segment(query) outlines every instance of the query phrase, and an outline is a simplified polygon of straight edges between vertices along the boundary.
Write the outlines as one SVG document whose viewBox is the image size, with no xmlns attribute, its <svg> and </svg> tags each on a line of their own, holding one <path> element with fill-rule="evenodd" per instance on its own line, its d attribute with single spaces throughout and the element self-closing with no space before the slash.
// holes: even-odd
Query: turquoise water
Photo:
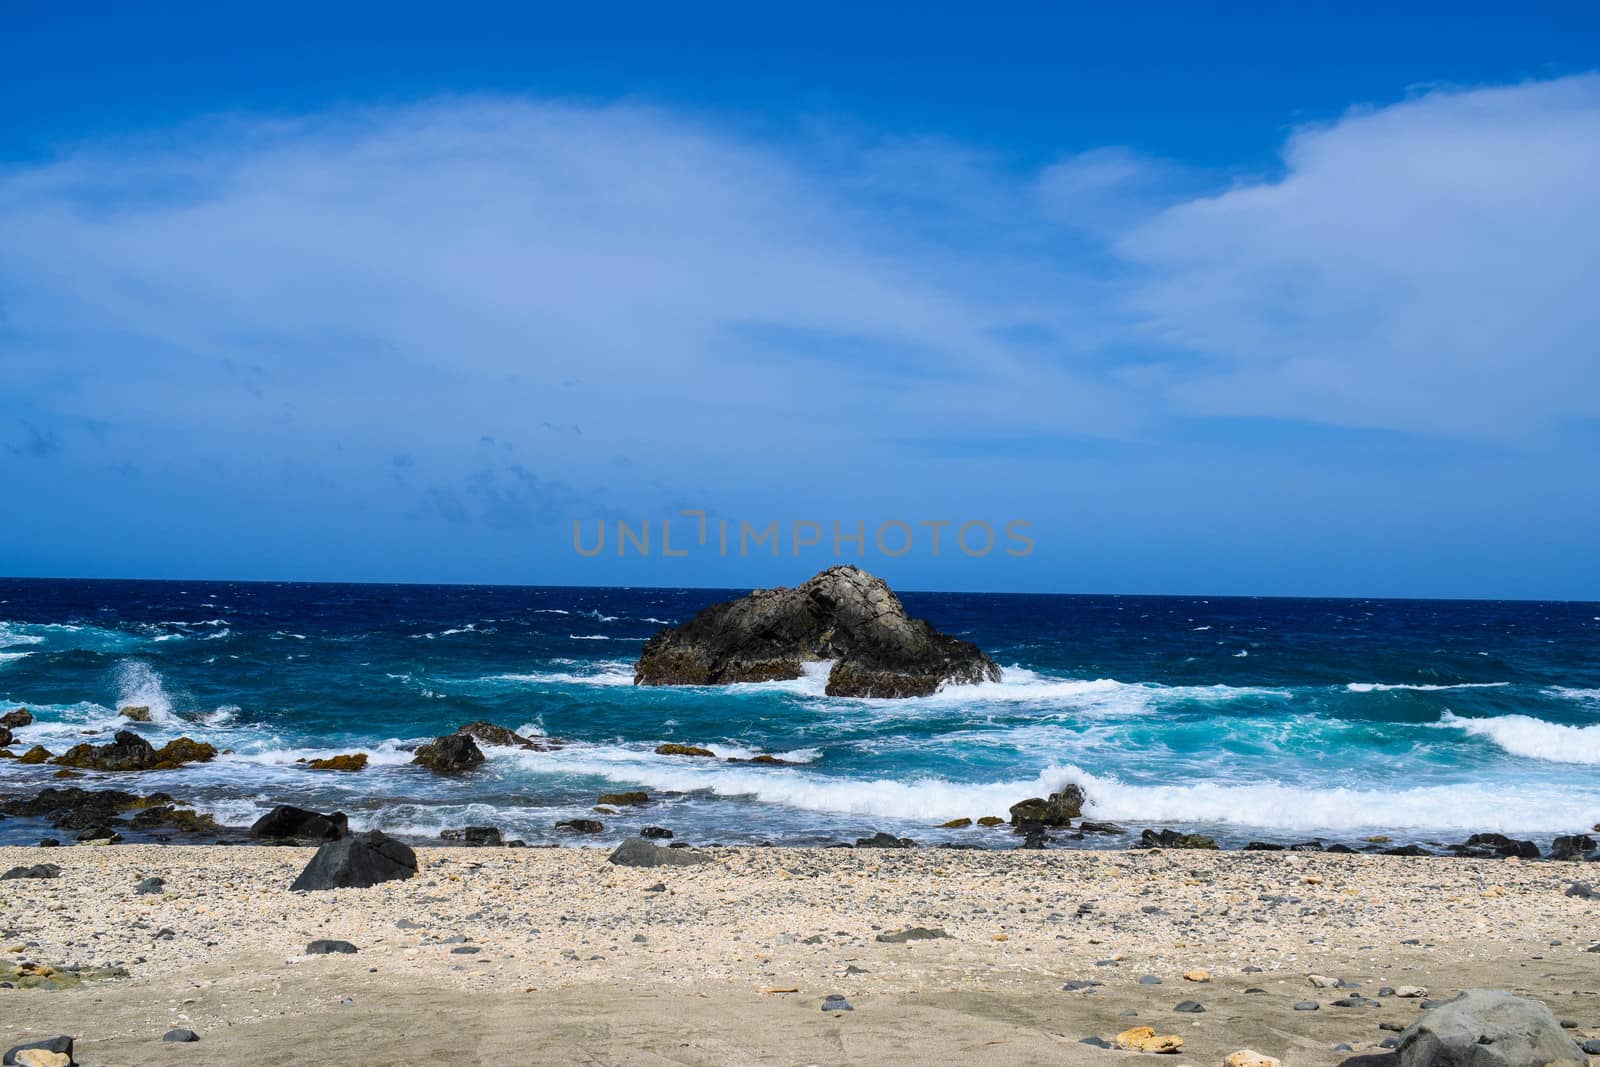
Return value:
<svg viewBox="0 0 1600 1067">
<path fill-rule="evenodd" d="M 0 580 L 0 706 L 29 706 L 40 720 L 19 737 L 55 750 L 115 727 L 118 705 L 150 704 L 158 721 L 138 729 L 157 742 L 183 733 L 234 751 L 207 765 L 116 779 L 122 788 L 167 790 L 239 824 L 283 801 L 349 812 L 352 823 L 427 838 L 448 827 L 487 823 L 531 842 L 572 841 L 552 824 L 590 812 L 596 794 L 629 786 L 664 795 L 644 811 L 606 818 L 605 842 L 654 823 L 694 842 L 825 843 L 884 829 L 922 841 L 1014 846 L 1008 830 L 937 831 L 939 821 L 1004 813 L 1011 803 L 1076 780 L 1088 790 L 1091 815 L 1129 827 L 1170 826 L 1214 832 L 1224 841 L 1354 840 L 1377 833 L 1428 843 L 1488 829 L 1540 838 L 1590 828 L 1600 817 L 1600 604 L 1563 603 L 905 594 L 908 610 L 987 649 L 1006 668 L 1002 682 L 901 701 L 832 699 L 823 694 L 824 667 L 797 681 L 715 688 L 643 689 L 631 686 L 631 662 L 651 632 L 741 591 L 32 581 Z M 409 746 L 477 718 L 567 741 L 559 752 L 489 749 L 485 767 L 456 779 L 409 766 Z M 662 740 L 702 745 L 727 758 L 771 752 L 795 764 L 771 768 L 653 754 Z M 369 751 L 374 766 L 354 776 L 305 771 L 297 758 Z M 0 762 L 0 791 L 22 793 L 53 783 L 49 770 Z M 38 828 L 4 820 L 0 840 L 34 840 Z M 1062 843 L 1065 847 L 1126 845 L 1112 838 Z"/>
</svg>

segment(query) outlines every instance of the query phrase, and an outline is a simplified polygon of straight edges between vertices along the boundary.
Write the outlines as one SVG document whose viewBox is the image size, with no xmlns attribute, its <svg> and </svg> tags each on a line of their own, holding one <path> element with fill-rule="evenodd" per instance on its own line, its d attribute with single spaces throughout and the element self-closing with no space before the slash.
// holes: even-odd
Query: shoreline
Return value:
<svg viewBox="0 0 1600 1067">
<path fill-rule="evenodd" d="M 1002 851 L 740 848 L 710 850 L 704 866 L 639 869 L 612 866 L 601 849 L 418 848 L 418 876 L 362 890 L 292 893 L 286 887 L 315 851 L 309 847 L 122 845 L 111 847 L 0 847 L 0 869 L 51 861 L 63 869 L 57 878 L 0 881 L 4 964 L 125 966 L 130 976 L 60 989 L 0 989 L 0 1039 L 9 1045 L 65 1032 L 79 1038 L 81 1062 L 169 1062 L 160 1034 L 180 1025 L 201 1034 L 185 1062 L 525 1062 L 535 1060 L 706 1063 L 886 1062 L 1103 1063 L 1106 1053 L 1081 1041 L 1108 1039 L 1137 1021 L 1185 1038 L 1184 1054 L 1212 1062 L 1245 1047 L 1298 1064 L 1330 1064 L 1371 1053 L 1417 1015 L 1420 999 L 1378 996 L 1383 987 L 1425 986 L 1434 1000 L 1471 986 L 1507 988 L 1545 1000 L 1582 1040 L 1600 1036 L 1595 900 L 1564 895 L 1587 864 L 1350 855 L 1189 851 Z M 349 940 L 356 954 L 306 956 L 315 939 Z M 894 944 L 878 937 L 918 926 L 944 935 Z M 854 1011 L 822 1012 L 822 997 L 843 994 Z M 1318 989 L 1307 974 L 1331 976 L 1355 985 Z M 134 892 L 141 878 L 164 878 L 160 892 Z M 1205 1012 L 1175 1012 L 1188 999 Z"/>
</svg>

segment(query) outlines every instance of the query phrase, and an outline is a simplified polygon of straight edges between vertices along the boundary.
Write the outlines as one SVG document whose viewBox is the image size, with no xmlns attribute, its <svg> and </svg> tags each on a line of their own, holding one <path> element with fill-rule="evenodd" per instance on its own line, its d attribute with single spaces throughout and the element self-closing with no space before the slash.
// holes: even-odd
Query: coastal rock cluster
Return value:
<svg viewBox="0 0 1600 1067">
<path fill-rule="evenodd" d="M 635 667 L 635 685 L 713 685 L 801 678 L 806 662 L 833 661 L 825 690 L 831 696 L 892 698 L 930 695 L 944 685 L 999 681 L 999 666 L 974 645 L 939 632 L 924 620 L 912 619 L 885 582 L 850 564 L 831 567 L 796 587 L 757 590 L 742 598 L 710 606 L 682 625 L 662 630 L 647 642 Z"/>
</svg>

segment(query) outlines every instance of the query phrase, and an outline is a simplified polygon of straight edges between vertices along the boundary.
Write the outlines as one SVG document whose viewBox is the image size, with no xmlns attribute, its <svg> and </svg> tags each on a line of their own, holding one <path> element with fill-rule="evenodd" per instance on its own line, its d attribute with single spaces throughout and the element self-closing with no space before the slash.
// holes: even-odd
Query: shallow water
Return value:
<svg viewBox="0 0 1600 1067">
<path fill-rule="evenodd" d="M 1006 669 L 1003 681 L 910 700 L 844 700 L 824 696 L 825 665 L 790 683 L 650 690 L 631 686 L 631 663 L 649 634 L 735 592 L 694 590 L 47 581 L 0 580 L 0 706 L 29 706 L 40 720 L 20 737 L 55 750 L 118 725 L 117 706 L 149 704 L 157 721 L 137 728 L 157 743 L 182 733 L 234 751 L 210 764 L 116 780 L 121 788 L 164 789 L 238 823 L 282 801 L 350 812 L 353 824 L 426 837 L 446 827 L 490 823 L 530 842 L 573 841 L 552 823 L 589 812 L 597 793 L 628 787 L 675 794 L 606 821 L 605 842 L 656 823 L 696 842 L 822 844 L 884 829 L 921 840 L 1014 846 L 1009 831 L 935 831 L 933 823 L 994 813 L 1074 779 L 1089 790 L 1091 818 L 1205 830 L 1225 841 L 1355 840 L 1378 833 L 1430 843 L 1485 829 L 1541 837 L 1588 829 L 1600 815 L 1600 604 L 1567 603 L 904 594 L 908 610 L 987 649 Z M 490 749 L 485 767 L 455 779 L 410 766 L 407 747 L 477 718 L 569 742 L 557 752 Z M 798 765 L 774 768 L 653 754 L 667 740 L 703 745 L 726 757 L 771 752 Z M 373 766 L 354 775 L 307 771 L 296 759 L 366 750 Z M 50 770 L 0 762 L 0 791 L 26 792 L 51 783 Z M 0 842 L 37 839 L 38 827 L 2 820 Z M 1083 846 L 1125 845 L 1128 838 L 1090 838 Z"/>
</svg>

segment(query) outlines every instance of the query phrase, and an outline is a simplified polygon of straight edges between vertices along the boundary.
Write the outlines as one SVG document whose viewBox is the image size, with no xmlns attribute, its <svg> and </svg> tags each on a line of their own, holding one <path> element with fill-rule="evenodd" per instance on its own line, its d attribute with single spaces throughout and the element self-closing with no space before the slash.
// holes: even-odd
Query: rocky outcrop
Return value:
<svg viewBox="0 0 1600 1067">
<path fill-rule="evenodd" d="M 415 751 L 413 763 L 427 767 L 437 773 L 450 774 L 460 773 L 485 762 L 485 757 L 470 735 L 459 733 L 438 737 L 432 742 L 419 746 Z"/>
<path fill-rule="evenodd" d="M 1428 1010 L 1400 1036 L 1397 1050 L 1400 1067 L 1546 1067 L 1549 1063 L 1582 1063 L 1573 1040 L 1563 1030 L 1559 1022 L 1543 1003 L 1496 990 L 1470 989 L 1453 1000 Z"/>
<path fill-rule="evenodd" d="M 0 814 L 19 816 L 44 817 L 53 827 L 71 830 L 107 830 L 112 827 L 128 826 L 142 831 L 165 827 L 187 832 L 205 833 L 216 832 L 219 828 L 211 816 L 176 806 L 170 794 L 158 793 L 142 796 L 118 790 L 92 791 L 74 787 L 60 788 L 51 787 L 43 790 L 31 798 L 0 798 Z M 133 812 L 131 819 L 118 817 Z"/>
<path fill-rule="evenodd" d="M 340 839 L 348 832 L 348 818 L 343 812 L 325 814 L 289 805 L 280 805 L 259 819 L 251 826 L 250 831 L 254 836 L 272 839 L 306 841 L 328 841 Z"/>
<path fill-rule="evenodd" d="M 1009 810 L 1012 825 L 1019 827 L 1034 825 L 1061 827 L 1069 826 L 1072 820 L 1081 816 L 1086 797 L 1082 788 L 1075 784 L 1070 784 L 1046 798 L 1029 798 L 1011 806 Z"/>
<path fill-rule="evenodd" d="M 375 830 L 345 837 L 323 844 L 290 888 L 294 890 L 316 891 L 343 888 L 365 888 L 388 881 L 412 878 L 417 873 L 418 865 L 414 851 L 403 843 Z"/>
<path fill-rule="evenodd" d="M 366 753 L 353 753 L 301 761 L 310 769 L 349 772 L 361 771 L 366 768 L 369 758 Z"/>
<path fill-rule="evenodd" d="M 655 750 L 655 754 L 694 757 L 715 757 L 715 753 L 709 749 L 676 743 L 664 743 L 657 746 Z"/>
<path fill-rule="evenodd" d="M 854 697 L 907 697 L 929 695 L 947 683 L 969 684 L 1000 679 L 1000 668 L 976 646 L 937 631 L 924 620 L 911 619 L 885 582 L 852 565 L 830 567 L 798 587 L 758 590 L 742 598 L 709 607 L 681 626 L 661 630 L 646 644 L 634 671 L 636 685 L 711 685 L 801 678 L 804 662 L 834 661 L 826 687 L 828 695 Z"/>
<path fill-rule="evenodd" d="M 52 760 L 53 764 L 87 770 L 133 772 L 174 769 L 190 762 L 205 762 L 214 758 L 218 751 L 213 746 L 184 737 L 178 738 L 157 749 L 141 736 L 130 731 L 117 731 L 111 743 L 100 745 L 85 743 L 77 745 Z"/>
<path fill-rule="evenodd" d="M 1553 839 L 1549 858 L 1556 860 L 1566 860 L 1582 858 L 1595 851 L 1598 846 L 1594 837 L 1586 834 L 1561 835 Z"/>
<path fill-rule="evenodd" d="M 28 708 L 20 707 L 12 711 L 0 716 L 0 726 L 16 729 L 28 726 L 33 723 L 34 718 Z"/>
</svg>

